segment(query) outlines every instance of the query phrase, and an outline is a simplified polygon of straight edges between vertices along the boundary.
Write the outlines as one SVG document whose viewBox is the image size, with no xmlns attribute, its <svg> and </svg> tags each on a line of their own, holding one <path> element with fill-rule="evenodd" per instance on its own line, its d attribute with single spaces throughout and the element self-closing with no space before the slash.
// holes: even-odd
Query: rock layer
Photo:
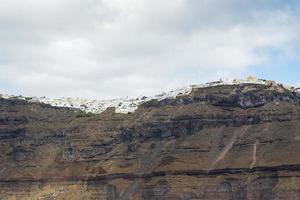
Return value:
<svg viewBox="0 0 300 200">
<path fill-rule="evenodd" d="M 300 199 L 300 120 L 300 95 L 277 85 L 242 84 L 201 88 L 194 88 L 190 94 L 174 98 L 149 101 L 141 105 L 134 113 L 128 114 L 115 113 L 113 108 L 99 114 L 88 114 L 75 109 L 52 107 L 48 105 L 16 99 L 0 99 L 0 199 L 144 199 L 148 200 L 169 199 L 187 200 L 192 199 Z"/>
</svg>

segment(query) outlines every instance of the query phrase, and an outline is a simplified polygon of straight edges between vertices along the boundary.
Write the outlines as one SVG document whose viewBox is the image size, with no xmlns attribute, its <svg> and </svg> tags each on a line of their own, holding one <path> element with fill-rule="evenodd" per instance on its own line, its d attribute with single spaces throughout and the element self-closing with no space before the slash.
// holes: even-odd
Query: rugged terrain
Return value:
<svg viewBox="0 0 300 200">
<path fill-rule="evenodd" d="M 17 99 L 0 99 L 0 199 L 105 199 L 109 200 L 122 199 L 170 200 L 209 199 L 213 200 L 222 199 L 254 200 L 267 199 L 300 199 L 300 94 L 290 91 L 279 85 L 240 84 L 238 85 L 225 85 L 202 88 L 195 88 L 188 95 L 160 100 L 152 100 L 141 104 L 135 112 L 127 114 L 115 113 L 113 107 L 99 114 L 88 114 L 76 109 L 54 107 L 49 105 Z"/>
</svg>

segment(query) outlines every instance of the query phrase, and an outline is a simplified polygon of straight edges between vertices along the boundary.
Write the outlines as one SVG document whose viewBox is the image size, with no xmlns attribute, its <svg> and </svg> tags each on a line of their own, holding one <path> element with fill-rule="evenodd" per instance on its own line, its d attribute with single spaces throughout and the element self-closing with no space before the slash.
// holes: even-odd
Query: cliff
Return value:
<svg viewBox="0 0 300 200">
<path fill-rule="evenodd" d="M 0 199 L 106 199 L 110 200 L 121 199 L 171 200 L 208 199 L 247 199 L 251 200 L 268 199 L 300 199 L 300 94 L 276 84 L 268 84 L 243 83 L 228 85 L 215 85 L 211 87 L 194 87 L 190 93 L 181 95 L 174 98 L 153 99 L 141 103 L 135 111 L 127 114 L 115 112 L 113 107 L 97 114 L 87 113 L 75 108 L 56 107 L 42 103 L 14 98 L 0 98 Z"/>
</svg>

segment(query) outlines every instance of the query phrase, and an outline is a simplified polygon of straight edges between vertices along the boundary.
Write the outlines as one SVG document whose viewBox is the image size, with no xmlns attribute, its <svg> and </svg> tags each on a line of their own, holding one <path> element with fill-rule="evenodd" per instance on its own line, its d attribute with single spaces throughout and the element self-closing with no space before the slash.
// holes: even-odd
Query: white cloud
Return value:
<svg viewBox="0 0 300 200">
<path fill-rule="evenodd" d="M 218 1 L 214 0 L 112 0 L 47 0 L 43 1 L 33 0 L 24 1 L 18 0 L 2 0 L 0 10 L 0 82 L 5 83 L 3 90 L 30 95 L 63 96 L 80 96 L 92 98 L 106 98 L 144 94 L 149 95 L 167 89 L 224 77 L 242 77 L 251 66 L 270 62 L 270 54 L 269 49 L 275 49 L 285 56 L 292 56 L 294 52 L 294 45 L 299 39 L 299 29 L 297 12 L 291 9 L 289 4 L 279 0 L 272 1 L 268 0 L 262 2 L 257 0 L 241 3 L 237 0 Z"/>
</svg>

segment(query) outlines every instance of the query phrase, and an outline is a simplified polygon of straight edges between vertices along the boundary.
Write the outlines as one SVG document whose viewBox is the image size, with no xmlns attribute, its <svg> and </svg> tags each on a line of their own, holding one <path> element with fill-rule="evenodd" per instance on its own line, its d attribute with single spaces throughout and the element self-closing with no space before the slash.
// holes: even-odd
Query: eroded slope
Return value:
<svg viewBox="0 0 300 200">
<path fill-rule="evenodd" d="M 299 175 L 300 169 L 300 125 L 299 121 L 300 117 L 299 95 L 281 87 L 252 84 L 243 84 L 193 89 L 191 94 L 173 99 L 155 100 L 144 103 L 132 114 L 117 114 L 111 109 L 97 115 L 84 113 L 76 109 L 58 108 L 36 103 L 29 103 L 25 101 L 0 99 L 0 198 L 7 199 L 172 199 L 300 199 Z"/>
</svg>

